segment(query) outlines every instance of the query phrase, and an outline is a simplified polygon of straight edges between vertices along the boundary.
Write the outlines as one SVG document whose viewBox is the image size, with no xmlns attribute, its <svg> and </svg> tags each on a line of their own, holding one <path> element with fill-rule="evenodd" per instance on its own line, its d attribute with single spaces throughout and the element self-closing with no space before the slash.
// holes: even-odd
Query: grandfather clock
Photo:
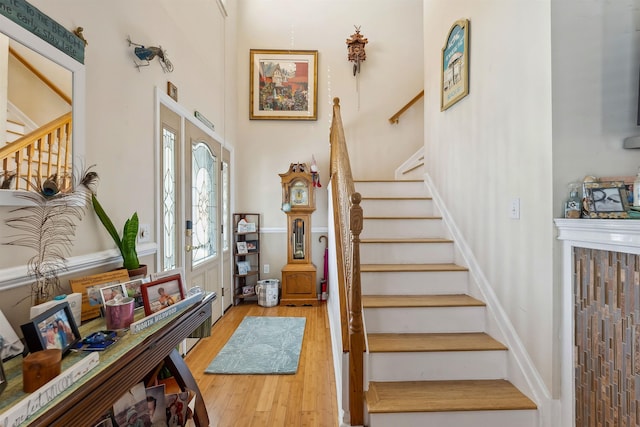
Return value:
<svg viewBox="0 0 640 427">
<path fill-rule="evenodd" d="M 282 270 L 282 290 L 281 305 L 317 305 L 316 269 L 311 260 L 311 216 L 315 208 L 315 203 L 312 177 L 309 166 L 303 163 L 292 163 L 286 173 L 280 174 L 282 186 L 282 209 L 287 216 L 287 263 Z"/>
</svg>

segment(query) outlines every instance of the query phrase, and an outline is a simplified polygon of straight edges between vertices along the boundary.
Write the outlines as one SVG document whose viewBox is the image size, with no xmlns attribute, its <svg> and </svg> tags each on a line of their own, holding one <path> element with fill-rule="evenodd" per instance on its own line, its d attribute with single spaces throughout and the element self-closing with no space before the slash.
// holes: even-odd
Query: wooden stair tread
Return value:
<svg viewBox="0 0 640 427">
<path fill-rule="evenodd" d="M 373 196 L 364 196 L 361 200 L 367 200 L 374 201 L 372 200 L 388 201 L 411 200 L 431 200 L 434 198 L 427 196 L 383 196 L 379 197 Z"/>
<path fill-rule="evenodd" d="M 436 263 L 432 264 L 360 264 L 361 272 L 429 272 L 452 271 L 468 271 L 468 268 L 452 263 Z"/>
<path fill-rule="evenodd" d="M 408 334 L 392 333 L 381 333 L 367 334 L 368 348 L 371 353 L 390 352 L 427 352 L 450 351 L 500 351 L 507 350 L 507 347 L 487 334 L 482 332 L 476 333 L 412 333 Z"/>
<path fill-rule="evenodd" d="M 538 409 L 536 404 L 527 397 L 508 381 L 504 380 L 457 380 L 453 381 L 418 381 L 396 382 L 370 382 L 369 389 L 365 394 L 367 406 L 369 413 L 428 412 L 461 411 L 532 410 Z"/>
<path fill-rule="evenodd" d="M 393 183 L 400 182 L 404 183 L 419 182 L 425 182 L 422 180 L 415 179 L 409 180 L 405 180 L 391 179 L 387 180 L 381 179 L 383 180 L 377 179 L 354 179 L 353 182 L 356 183 Z"/>
<path fill-rule="evenodd" d="M 362 295 L 362 304 L 363 308 L 380 308 L 403 307 L 456 307 L 463 306 L 467 307 L 480 306 L 485 306 L 485 303 L 468 295 L 462 294 L 453 294 L 449 295 Z"/>
<path fill-rule="evenodd" d="M 440 220 L 443 218 L 440 216 L 364 216 L 363 219 L 366 220 Z"/>
<path fill-rule="evenodd" d="M 453 243 L 453 240 L 444 238 L 421 238 L 364 238 L 360 240 L 361 244 L 364 243 Z"/>
</svg>

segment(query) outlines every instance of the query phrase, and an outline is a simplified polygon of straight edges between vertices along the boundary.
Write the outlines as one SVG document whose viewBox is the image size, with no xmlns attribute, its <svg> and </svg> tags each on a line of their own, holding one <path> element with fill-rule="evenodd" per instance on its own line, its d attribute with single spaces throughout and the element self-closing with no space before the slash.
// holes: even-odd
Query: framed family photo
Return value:
<svg viewBox="0 0 640 427">
<path fill-rule="evenodd" d="M 31 353 L 48 349 L 60 349 L 63 355 L 69 351 L 81 338 L 79 331 L 75 322 L 68 302 L 64 302 L 49 309 L 32 318 L 27 324 L 20 325 L 28 348 Z"/>
<path fill-rule="evenodd" d="M 145 311 L 145 315 L 150 315 L 170 306 L 184 299 L 184 294 L 182 282 L 182 276 L 178 274 L 165 276 L 151 282 L 142 284 L 141 288 Z"/>
<path fill-rule="evenodd" d="M 444 45 L 442 49 L 441 80 L 441 111 L 444 111 L 469 94 L 469 19 L 462 19 L 455 22 L 450 29 Z"/>
<path fill-rule="evenodd" d="M 250 119 L 289 120 L 317 120 L 317 68 L 318 50 L 266 50 L 250 49 Z"/>
<path fill-rule="evenodd" d="M 92 319 L 100 316 L 103 303 L 103 298 L 100 291 L 102 288 L 127 282 L 130 280 L 127 269 L 120 269 L 118 270 L 97 274 L 69 280 L 70 285 L 73 292 L 77 292 L 82 294 L 82 303 L 81 320 L 83 321 Z"/>
</svg>

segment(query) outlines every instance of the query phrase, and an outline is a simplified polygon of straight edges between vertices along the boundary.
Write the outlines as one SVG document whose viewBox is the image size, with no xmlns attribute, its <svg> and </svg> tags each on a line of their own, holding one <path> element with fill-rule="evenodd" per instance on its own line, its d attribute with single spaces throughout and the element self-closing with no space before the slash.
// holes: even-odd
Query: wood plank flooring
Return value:
<svg viewBox="0 0 640 427">
<path fill-rule="evenodd" d="M 284 426 L 333 427 L 338 425 L 337 403 L 329 327 L 326 305 L 322 304 L 315 307 L 296 307 L 278 306 L 266 308 L 249 302 L 229 309 L 223 317 L 214 324 L 211 337 L 200 340 L 185 359 L 197 382 L 206 404 L 211 427 L 271 427 Z M 307 317 L 298 371 L 295 375 L 233 375 L 205 374 L 204 370 L 225 344 L 245 316 L 278 316 Z"/>
</svg>

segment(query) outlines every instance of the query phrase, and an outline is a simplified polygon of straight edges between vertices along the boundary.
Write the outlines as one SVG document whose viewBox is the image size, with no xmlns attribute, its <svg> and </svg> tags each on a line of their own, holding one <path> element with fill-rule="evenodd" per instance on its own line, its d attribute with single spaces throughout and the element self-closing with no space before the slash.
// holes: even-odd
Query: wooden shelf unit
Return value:
<svg viewBox="0 0 640 427">
<path fill-rule="evenodd" d="M 257 301 L 257 296 L 254 289 L 260 279 L 260 214 L 256 213 L 233 213 L 233 229 L 234 241 L 233 245 L 234 263 L 233 288 L 233 296 L 234 306 L 244 301 L 253 300 Z M 251 242 L 255 244 L 255 249 L 244 253 L 238 253 L 238 242 Z M 240 274 L 239 265 L 240 262 L 248 262 L 250 266 L 249 271 L 245 274 Z M 239 224 L 243 220 L 250 224 L 254 224 L 256 228 L 249 228 L 251 230 L 239 229 Z M 251 292 L 247 294 L 243 293 L 243 287 L 248 287 L 254 288 Z"/>
</svg>

